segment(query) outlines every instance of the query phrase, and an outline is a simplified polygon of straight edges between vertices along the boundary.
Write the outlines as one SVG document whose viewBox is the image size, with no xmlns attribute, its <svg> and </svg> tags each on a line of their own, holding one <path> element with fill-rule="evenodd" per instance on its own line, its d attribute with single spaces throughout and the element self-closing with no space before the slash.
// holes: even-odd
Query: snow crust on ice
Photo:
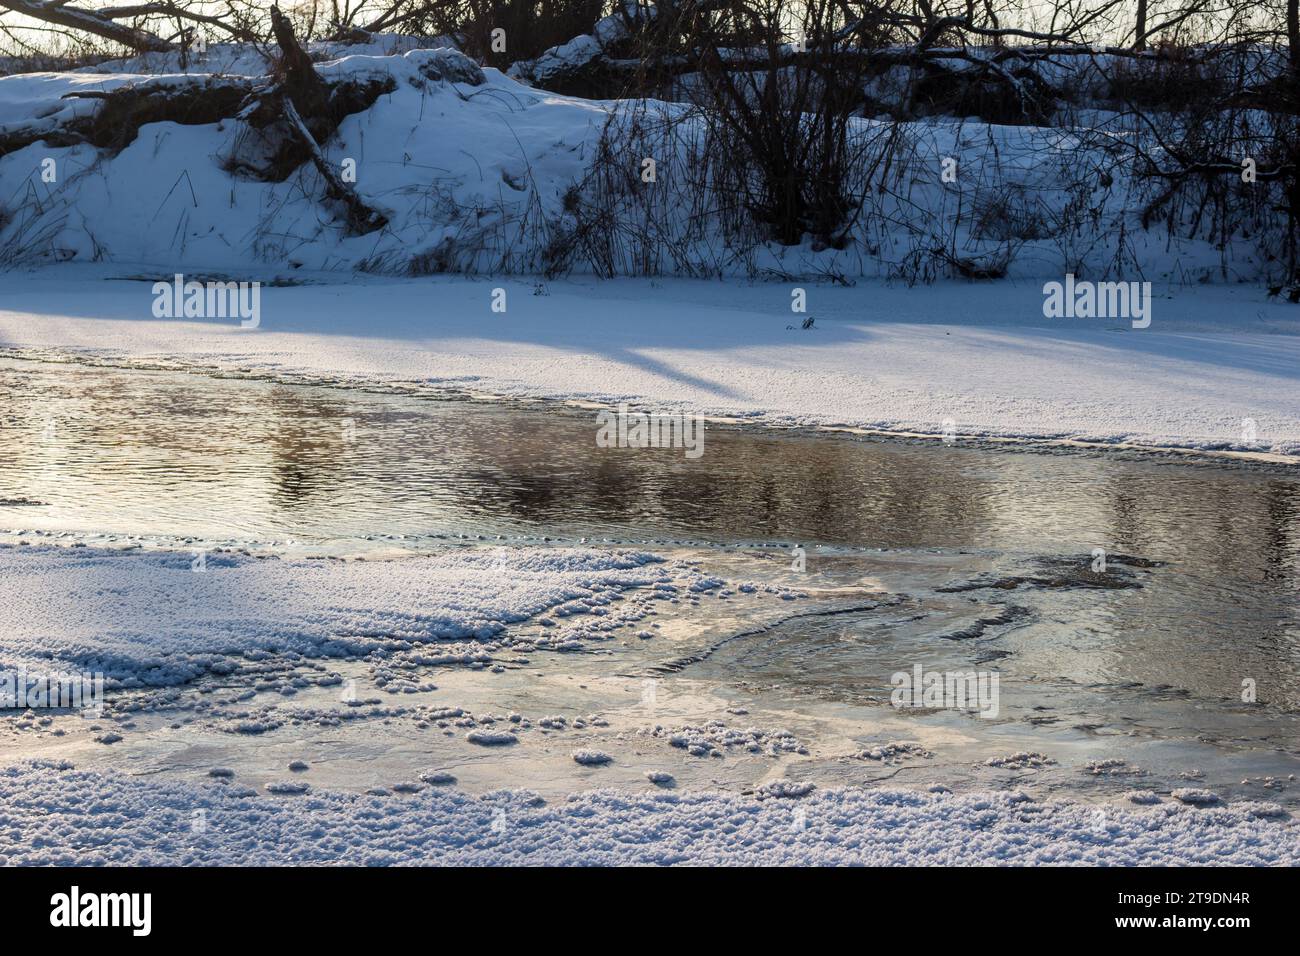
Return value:
<svg viewBox="0 0 1300 956">
<path fill-rule="evenodd" d="M 759 799 L 797 799 L 802 798 L 813 792 L 816 788 L 814 783 L 803 781 L 794 781 L 782 778 L 761 785 L 755 792 L 755 796 Z"/>
<path fill-rule="evenodd" d="M 928 758 L 933 757 L 933 753 L 916 742 L 890 742 L 889 743 L 865 749 L 856 753 L 856 757 L 890 764 L 902 762 L 910 758 Z"/>
<path fill-rule="evenodd" d="M 1055 760 L 1043 754 L 1036 752 L 1021 751 L 1002 757 L 990 758 L 984 762 L 990 767 L 1019 770 L 1024 769 L 1035 769 L 1055 764 Z"/>
<path fill-rule="evenodd" d="M 684 750 L 690 755 L 700 757 L 720 757 L 734 749 L 742 749 L 750 753 L 766 753 L 775 756 L 785 753 L 807 753 L 807 749 L 802 745 L 792 732 L 784 729 L 740 728 L 729 728 L 724 721 L 716 719 L 699 726 L 691 725 L 675 728 L 666 728 L 660 725 L 638 731 L 640 735 L 652 738 L 665 739 L 672 747 Z"/>
<path fill-rule="evenodd" d="M 646 552 L 581 549 L 500 550 L 453 550 L 439 555 L 393 561 L 293 561 L 209 552 L 204 573 L 193 572 L 189 553 L 0 546 L 0 668 L 102 670 L 107 680 L 127 686 L 179 684 L 211 671 L 233 673 L 242 661 L 295 654 L 317 658 L 387 655 L 429 642 L 490 640 L 507 627 L 566 603 L 576 612 L 629 591 L 669 579 L 661 558 Z"/>
<path fill-rule="evenodd" d="M 594 791 L 551 805 L 526 791 L 500 791 L 479 797 L 432 786 L 403 798 L 319 791 L 277 797 L 226 784 L 190 785 L 72 769 L 66 763 L 36 762 L 0 769 L 0 826 L 9 838 L 0 844 L 0 863 L 98 865 L 337 863 L 351 865 L 450 864 L 696 864 L 1053 865 L 1300 865 L 1300 834 L 1293 820 L 1259 816 L 1247 805 L 1195 809 L 1174 804 L 1147 810 L 1108 809 L 1105 832 L 1096 829 L 1096 806 L 1056 802 L 1037 803 L 1018 793 L 935 795 L 889 790 L 816 790 L 797 800 L 759 799 L 716 793 Z M 194 810 L 205 809 L 209 826 L 203 834 L 190 832 Z"/>
<path fill-rule="evenodd" d="M 1183 803 L 1193 805 L 1212 805 L 1221 801 L 1218 795 L 1211 791 L 1199 788 L 1181 788 L 1171 791 L 1171 796 Z"/>
<path fill-rule="evenodd" d="M 1129 802 L 1140 805 L 1152 805 L 1159 804 L 1161 800 L 1158 794 L 1150 790 L 1134 790 L 1126 793 L 1125 796 Z"/>
<path fill-rule="evenodd" d="M 518 739 L 515 733 L 504 731 L 489 731 L 477 730 L 469 732 L 466 736 L 467 741 L 478 745 L 491 747 L 509 745 L 517 743 Z"/>
<path fill-rule="evenodd" d="M 307 793 L 310 789 L 310 785 L 305 783 L 286 781 L 279 781 L 266 783 L 266 790 L 272 794 L 281 795 L 298 795 Z"/>
</svg>

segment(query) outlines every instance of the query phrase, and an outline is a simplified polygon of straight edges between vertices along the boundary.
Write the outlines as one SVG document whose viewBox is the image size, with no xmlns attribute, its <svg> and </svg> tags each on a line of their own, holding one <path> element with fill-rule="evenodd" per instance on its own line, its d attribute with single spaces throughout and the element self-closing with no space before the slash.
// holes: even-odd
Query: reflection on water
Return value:
<svg viewBox="0 0 1300 956">
<path fill-rule="evenodd" d="M 1300 701 L 1300 630 L 1296 601 L 1300 568 L 1300 475 L 1094 454 L 1048 454 L 708 430 L 703 458 L 688 461 L 680 450 L 598 449 L 594 417 L 248 381 L 5 360 L 0 363 L 1 500 L 40 503 L 0 504 L 0 528 L 241 541 L 327 542 L 344 548 L 372 536 L 483 535 L 750 541 L 769 539 L 897 549 L 937 548 L 1025 554 L 1088 554 L 1095 546 L 1166 562 L 1138 591 L 1073 593 L 1062 605 L 1057 622 L 1019 632 L 1018 662 L 1073 679 L 1173 684 L 1228 697 L 1245 677 L 1258 681 L 1260 697 Z"/>
<path fill-rule="evenodd" d="M 1087 455 L 1053 455 L 709 430 L 703 458 L 688 461 L 678 449 L 597 449 L 593 417 L 243 381 L 8 360 L 0 363 L 0 434 L 7 460 L 0 478 L 0 499 L 35 498 L 45 506 L 0 512 L 22 527 L 155 535 L 311 541 L 402 534 L 535 534 L 820 542 L 872 547 L 978 548 L 1075 553 L 1101 547 L 1202 566 L 1225 575 L 1295 589 L 1300 551 L 1300 477 Z"/>
</svg>

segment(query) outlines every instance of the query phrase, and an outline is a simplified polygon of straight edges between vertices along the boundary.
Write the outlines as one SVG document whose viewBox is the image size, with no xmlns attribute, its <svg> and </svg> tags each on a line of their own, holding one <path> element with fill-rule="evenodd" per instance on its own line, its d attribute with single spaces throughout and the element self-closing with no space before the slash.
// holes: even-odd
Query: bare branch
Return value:
<svg viewBox="0 0 1300 956">
<path fill-rule="evenodd" d="M 0 0 L 0 6 L 32 18 L 114 41 L 135 50 L 155 52 L 162 52 L 174 49 L 173 45 L 155 34 L 117 23 L 101 12 L 69 7 L 66 0 Z"/>
</svg>

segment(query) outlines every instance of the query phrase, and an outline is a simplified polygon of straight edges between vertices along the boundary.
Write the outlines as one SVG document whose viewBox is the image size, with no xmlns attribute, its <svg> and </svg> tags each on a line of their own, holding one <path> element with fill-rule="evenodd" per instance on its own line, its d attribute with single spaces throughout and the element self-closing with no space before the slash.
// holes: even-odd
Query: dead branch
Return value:
<svg viewBox="0 0 1300 956">
<path fill-rule="evenodd" d="M 32 18 L 69 29 L 94 35 L 119 43 L 133 50 L 156 52 L 163 52 L 175 49 L 174 45 L 152 33 L 117 23 L 102 11 L 94 11 L 67 6 L 67 0 L 0 0 L 0 6 Z"/>
<path fill-rule="evenodd" d="M 344 204 L 347 210 L 347 222 L 353 233 L 364 234 L 383 228 L 387 223 L 387 218 L 367 205 L 350 185 L 344 181 L 325 157 L 289 97 L 285 96 L 282 100 L 283 111 L 290 128 L 298 138 L 302 146 L 308 151 L 313 163 L 327 184 L 327 196 Z"/>
<path fill-rule="evenodd" d="M 176 20 L 202 24 L 214 27 L 230 35 L 232 39 L 239 41 L 253 41 L 259 39 L 256 34 L 237 23 L 232 23 L 229 17 L 196 12 L 169 0 L 154 0 L 156 1 L 129 6 L 107 7 L 97 10 L 96 15 L 110 20 L 131 19 L 139 17 L 166 17 Z"/>
</svg>

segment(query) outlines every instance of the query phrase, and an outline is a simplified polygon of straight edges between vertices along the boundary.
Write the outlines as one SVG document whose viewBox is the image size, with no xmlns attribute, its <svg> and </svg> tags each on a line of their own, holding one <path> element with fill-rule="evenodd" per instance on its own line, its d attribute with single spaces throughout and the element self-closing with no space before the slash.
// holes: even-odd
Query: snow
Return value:
<svg viewBox="0 0 1300 956">
<path fill-rule="evenodd" d="M 420 389 L 672 408 L 777 425 L 843 425 L 940 436 L 950 420 L 956 442 L 979 435 L 1286 453 L 1300 451 L 1300 405 L 1295 398 L 1300 361 L 1300 319 L 1294 306 L 1266 302 L 1260 289 L 1212 286 L 1156 299 L 1152 328 L 1134 331 L 1096 320 L 1044 320 L 1037 285 L 947 283 L 924 289 L 864 282 L 853 289 L 808 285 L 809 312 L 818 319 L 816 329 L 790 331 L 790 285 L 631 280 L 549 283 L 547 296 L 533 296 L 531 283 L 443 278 L 262 288 L 261 328 L 242 330 L 235 321 L 155 320 L 149 283 L 96 281 L 108 273 L 65 268 L 0 278 L 0 347 L 187 366 L 357 385 L 385 383 Z M 492 289 L 506 289 L 507 313 L 491 312 Z M 1257 428 L 1256 441 L 1244 440 L 1246 419 Z"/>
<path fill-rule="evenodd" d="M 490 747 L 510 745 L 518 742 L 518 738 L 514 733 L 503 731 L 496 732 L 477 730 L 469 732 L 466 736 L 468 742 L 482 746 Z"/>
<path fill-rule="evenodd" d="M 552 82 L 584 66 L 601 54 L 609 47 L 628 37 L 630 33 L 627 23 L 623 15 L 616 13 L 602 18 L 594 25 L 592 34 L 579 35 L 561 45 L 546 50 L 535 60 L 514 62 L 509 71 L 511 78 L 525 78 L 537 84 Z M 653 7 L 642 7 L 638 10 L 628 3 L 628 16 L 654 16 Z"/>
<path fill-rule="evenodd" d="M 261 77 L 265 75 L 274 53 L 269 57 L 253 45 L 236 43 L 210 43 L 203 55 L 189 54 L 187 65 L 182 68 L 179 51 L 143 53 L 137 56 L 111 60 L 75 71 L 80 74 L 175 74 Z M 377 35 L 367 42 L 313 41 L 306 43 L 306 49 L 315 62 L 327 62 L 351 55 L 384 56 L 398 56 L 416 49 L 453 48 L 456 43 L 449 37 L 432 38 L 402 35 Z"/>
<path fill-rule="evenodd" d="M 990 758 L 986 761 L 986 765 L 992 767 L 1016 770 L 1029 769 L 1036 769 L 1055 764 L 1055 760 L 1041 753 L 1021 751 L 1004 757 Z"/>
<path fill-rule="evenodd" d="M 755 794 L 758 799 L 800 799 L 812 793 L 817 787 L 812 783 L 804 781 L 794 781 L 786 779 L 777 779 L 764 784 L 757 789 Z"/>
<path fill-rule="evenodd" d="M 688 215 L 702 125 L 692 117 L 675 126 L 674 139 L 615 141 L 610 149 L 637 172 L 644 157 L 657 160 L 655 190 L 591 191 L 588 181 L 608 119 L 641 119 L 653 129 L 690 115 L 684 105 L 638 100 L 598 101 L 547 93 L 490 69 L 480 69 L 446 42 L 393 37 L 357 47 L 320 47 L 318 72 L 328 80 L 391 79 L 393 88 L 363 112 L 348 116 L 323 149 L 329 163 L 355 160 L 357 194 L 388 217 L 388 226 L 378 233 L 352 236 L 322 201 L 324 184 L 310 163 L 282 182 L 258 182 L 229 172 L 248 127 L 240 117 L 206 125 L 146 124 L 132 143 L 115 155 L 84 144 L 58 147 L 38 142 L 0 157 L 0 263 L 119 262 L 197 271 L 282 268 L 391 274 L 546 272 L 559 260 L 580 272 L 606 271 L 598 258 L 560 254 L 579 227 L 570 201 L 576 194 L 595 206 L 609 205 L 625 228 L 609 250 L 616 274 L 922 277 L 956 274 L 935 248 L 981 267 L 1009 258 L 1008 276 L 1060 280 L 1069 271 L 1083 278 L 1188 283 L 1257 280 L 1277 272 L 1266 251 L 1244 238 L 1219 251 L 1212 242 L 1139 225 L 1146 195 L 1108 156 L 1061 129 L 1001 126 L 966 120 L 903 123 L 889 191 L 870 190 L 849 247 L 839 251 L 808 240 L 789 248 L 765 241 L 744 249 L 714 221 L 701 225 Z M 215 48 L 208 61 L 182 73 L 174 54 L 139 57 L 76 72 L 0 76 L 0 132 L 51 130 L 56 120 L 90 114 L 99 101 L 62 98 L 67 92 L 255 80 L 267 67 L 256 49 Z M 518 68 L 545 78 L 576 68 L 624 35 L 621 18 L 611 16 L 596 29 Z M 1073 200 L 1080 170 L 1108 170 L 1089 200 L 1097 219 L 1077 227 L 1057 222 Z M 854 128 L 855 138 L 883 137 L 888 125 L 864 118 Z M 631 226 L 662 210 L 646 244 Z M 941 180 L 942 159 L 960 158 L 958 181 Z M 60 176 L 53 184 L 42 177 L 44 160 L 53 160 Z"/>
<path fill-rule="evenodd" d="M 1219 796 L 1211 791 L 1198 788 L 1179 788 L 1172 791 L 1171 796 L 1183 803 L 1194 805 L 1211 805 L 1219 802 Z"/>
<path fill-rule="evenodd" d="M 1153 805 L 1161 803 L 1160 797 L 1154 791 L 1146 790 L 1134 790 L 1127 793 L 1125 797 L 1130 803 L 1141 805 Z"/>
<path fill-rule="evenodd" d="M 516 551 L 505 549 L 464 550 L 398 561 L 295 561 L 221 553 L 208 554 L 205 573 L 192 572 L 189 553 L 4 546 L 0 548 L 0 669 L 22 667 L 104 672 L 107 684 L 161 686 L 182 683 L 211 672 L 229 675 L 272 655 L 326 658 L 371 656 L 372 661 L 418 644 L 435 642 L 447 662 L 489 650 L 507 624 L 524 621 L 564 603 L 578 610 L 669 577 L 659 558 L 644 552 L 567 549 Z M 634 594 L 599 619 L 602 629 L 623 616 L 639 620 L 654 602 Z M 564 640 L 599 639 L 606 631 L 587 631 L 585 613 L 569 616 Z"/>
<path fill-rule="evenodd" d="M 553 243 L 574 225 L 565 197 L 587 177 L 607 119 L 647 109 L 677 116 L 674 104 L 587 100 L 547 93 L 475 64 L 441 42 L 378 37 L 370 45 L 317 49 L 326 79 L 391 79 L 394 90 L 345 121 L 324 149 L 331 162 L 356 161 L 358 194 L 390 219 L 382 232 L 351 237 L 321 201 L 322 185 L 310 164 L 278 184 L 231 176 L 226 164 L 246 133 L 239 118 L 208 125 L 148 124 L 121 153 L 35 143 L 0 157 L 0 264 L 51 264 L 49 273 L 0 277 L 0 345 L 323 377 L 349 383 L 402 382 L 512 396 L 643 404 L 783 425 L 842 425 L 895 432 L 981 436 L 1135 444 L 1292 455 L 1300 449 L 1300 410 L 1293 398 L 1300 361 L 1300 321 L 1294 306 L 1266 299 L 1260 281 L 1271 268 L 1244 239 L 1219 252 L 1208 242 L 1137 227 L 1143 194 L 1115 168 L 1116 186 L 1097 198 L 1100 220 L 1077 237 L 1019 239 L 1005 281 L 902 283 L 943 223 L 958 223 L 953 249 L 977 259 L 1008 247 L 1006 240 L 981 233 L 1023 214 L 1032 221 L 1067 201 L 1060 182 L 1102 158 L 1079 158 L 1071 135 L 1059 131 L 942 120 L 906 124 L 906 202 L 864 212 L 873 232 L 842 250 L 768 244 L 739 255 L 713 230 L 686 238 L 674 219 L 649 268 L 627 248 L 613 251 L 619 270 L 728 277 L 727 281 L 637 280 L 377 279 L 377 275 L 541 273 Z M 97 108 L 97 101 L 62 96 L 132 84 L 172 86 L 264 70 L 257 51 L 214 48 L 209 65 L 182 73 L 171 55 L 138 57 L 79 72 L 0 76 L 0 128 L 38 129 Z M 166 278 L 178 272 L 306 286 L 262 289 L 261 326 L 154 319 L 150 283 L 103 283 L 129 274 Z M 1153 286 L 1152 327 L 1134 330 L 1125 319 L 1045 319 L 1042 286 L 1071 270 L 1084 278 L 1143 279 Z M 620 36 L 619 18 L 547 56 L 561 66 Z M 663 189 L 687 155 L 658 156 Z M 939 160 L 961 156 L 958 182 L 939 181 Z M 620 216 L 644 215 L 631 193 L 617 198 Z M 957 209 L 996 210 L 980 223 L 957 217 Z M 854 288 L 816 284 L 818 275 L 858 281 Z M 807 313 L 791 311 L 794 290 L 807 290 Z M 508 293 L 505 313 L 490 309 L 496 287 Z M 785 277 L 767 284 L 741 284 L 751 274 Z M 1118 241 L 1131 268 L 1114 275 Z M 55 160 L 56 183 L 41 179 L 46 159 Z"/>
<path fill-rule="evenodd" d="M 243 131 L 240 119 L 202 126 L 150 124 L 119 154 L 37 143 L 0 157 L 0 263 L 50 268 L 0 274 L 0 347 L 28 357 L 69 358 L 406 390 L 671 409 L 765 425 L 846 427 L 910 435 L 1096 443 L 1300 455 L 1300 319 L 1253 285 L 1187 282 L 1261 277 L 1252 253 L 1142 232 L 1125 237 L 1137 273 L 1155 281 L 1153 324 L 1044 318 L 1042 279 L 1059 280 L 1071 256 L 1095 273 L 1116 255 L 1108 229 L 1133 217 L 1125 184 L 1115 187 L 1086 253 L 1030 238 L 1001 283 L 884 281 L 933 237 L 884 214 L 879 256 L 795 246 L 718 266 L 713 233 L 690 248 L 690 273 L 725 274 L 727 281 L 390 278 L 401 273 L 537 273 L 609 115 L 644 107 L 550 95 L 410 39 L 314 50 L 326 79 L 391 78 L 395 89 L 344 122 L 326 150 L 330 160 L 357 159 L 359 193 L 391 220 L 381 234 L 348 237 L 327 212 L 312 168 L 273 184 L 232 177 L 225 166 Z M 550 804 L 524 790 L 466 795 L 449 772 L 432 770 L 355 795 L 281 779 L 252 791 L 219 766 L 204 785 L 40 762 L 0 768 L 0 863 L 217 863 L 994 864 L 1300 864 L 1296 824 L 1272 803 L 1225 804 L 1210 790 L 1130 791 L 1099 833 L 1095 806 L 1036 802 L 1023 794 L 838 790 L 778 776 L 747 793 L 673 792 L 670 772 L 645 770 L 647 791 L 595 791 Z M 465 549 L 397 561 L 298 560 L 213 551 L 195 574 L 189 553 L 0 546 L 0 666 L 104 671 L 112 687 L 171 686 L 299 657 L 364 659 L 385 691 L 414 690 L 401 655 L 434 644 L 417 662 L 487 667 L 524 621 L 551 628 L 534 646 L 576 650 L 638 624 L 655 610 L 651 595 L 707 593 L 727 583 L 648 553 L 589 549 Z M 947 222 L 955 206 L 997 198 L 985 181 L 1051 200 L 1059 170 L 1041 156 L 1078 161 L 1059 132 L 943 122 L 908 125 L 911 216 Z M 259 53 L 215 46 L 201 72 L 162 54 L 79 71 L 0 77 L 0 128 L 40 133 L 99 105 L 67 94 L 264 73 Z M 260 325 L 153 317 L 151 283 L 177 272 L 264 281 Z M 597 717 L 527 721 L 448 708 L 384 708 L 367 699 L 345 713 L 413 716 L 481 748 L 505 748 L 546 732 L 606 725 Z M 700 758 L 808 753 L 791 731 L 711 722 L 646 729 L 638 741 Z M 519 75 L 558 76 L 624 38 L 622 20 L 609 17 L 590 35 L 548 52 Z M 222 714 L 219 731 L 257 736 L 284 723 L 274 706 Z M 919 744 L 896 742 L 857 754 L 886 764 L 930 755 Z M 939 158 L 961 153 L 964 181 L 949 190 L 934 180 Z M 1006 770 L 1040 769 L 1056 762 L 1032 751 L 987 761 Z M 571 760 L 592 768 L 612 762 L 609 754 L 584 747 Z M 842 273 L 861 278 L 849 288 L 807 278 Z M 679 157 L 662 156 L 659 175 L 670 183 Z M 745 284 L 746 268 L 787 278 Z M 42 160 L 56 160 L 57 182 L 41 180 Z M 792 312 L 792 293 L 804 291 L 808 312 Z M 497 288 L 508 294 L 505 313 L 490 308 Z M 1120 764 L 1101 760 L 1089 772 L 1104 776 Z M 195 810 L 206 811 L 206 829 L 190 829 Z M 304 709 L 301 720 L 345 719 Z"/>
<path fill-rule="evenodd" d="M 65 763 L 35 762 L 0 770 L 0 828 L 8 835 L 0 850 L 2 864 L 227 865 L 328 863 L 348 865 L 465 864 L 487 865 L 634 864 L 752 865 L 761 864 L 888 865 L 1295 865 L 1300 862 L 1300 840 L 1291 819 L 1261 816 L 1248 804 L 1204 809 L 1171 805 L 1145 810 L 1107 809 L 1107 828 L 1098 832 L 1094 805 L 1034 801 L 1021 793 L 934 795 L 890 790 L 818 789 L 797 799 L 759 799 L 720 793 L 594 791 L 549 804 L 526 791 L 499 791 L 478 797 L 434 786 L 403 797 L 349 794 L 313 789 L 276 796 L 222 783 L 190 785 L 73 769 Z M 207 824 L 197 832 L 191 824 L 200 809 Z"/>
<path fill-rule="evenodd" d="M 266 790 L 270 793 L 278 795 L 298 795 L 307 793 L 310 789 L 310 785 L 303 783 L 283 781 L 285 782 L 273 782 L 266 784 Z"/>
<path fill-rule="evenodd" d="M 355 159 L 358 192 L 389 215 L 390 224 L 380 235 L 347 237 L 323 210 L 321 185 L 308 167 L 279 184 L 234 177 L 225 167 L 240 146 L 246 124 L 236 118 L 208 125 L 150 124 L 122 151 L 109 156 L 86 144 L 56 148 L 37 142 L 0 157 L 0 191 L 7 214 L 0 219 L 0 260 L 60 262 L 68 259 L 166 262 L 189 269 L 245 269 L 255 263 L 404 272 L 414 264 L 448 258 L 482 269 L 499 260 L 503 248 L 522 239 L 529 218 L 540 204 L 551 217 L 560 214 L 563 190 L 583 173 L 583 143 L 597 135 L 607 113 L 600 105 L 545 95 L 478 66 L 455 50 L 414 50 L 395 56 L 350 55 L 317 67 L 325 79 L 391 79 L 394 88 L 365 112 L 348 117 L 325 149 L 331 162 Z M 90 114 L 99 101 L 61 99 L 73 90 L 107 91 L 129 85 L 171 85 L 205 81 L 204 75 L 51 73 L 0 77 L 0 128 L 12 132 L 49 129 L 57 119 Z M 41 179 L 45 159 L 53 159 L 59 178 L 52 184 Z M 541 247 L 533 237 L 524 258 L 535 263 Z"/>
<path fill-rule="evenodd" d="M 53 121 L 93 115 L 100 105 L 96 100 L 82 98 L 63 99 L 67 94 L 92 91 L 107 92 L 141 81 L 152 81 L 152 77 L 125 75 L 108 77 L 53 73 L 21 74 L 0 79 L 0 125 L 14 132 L 29 128 L 53 128 Z"/>
</svg>

